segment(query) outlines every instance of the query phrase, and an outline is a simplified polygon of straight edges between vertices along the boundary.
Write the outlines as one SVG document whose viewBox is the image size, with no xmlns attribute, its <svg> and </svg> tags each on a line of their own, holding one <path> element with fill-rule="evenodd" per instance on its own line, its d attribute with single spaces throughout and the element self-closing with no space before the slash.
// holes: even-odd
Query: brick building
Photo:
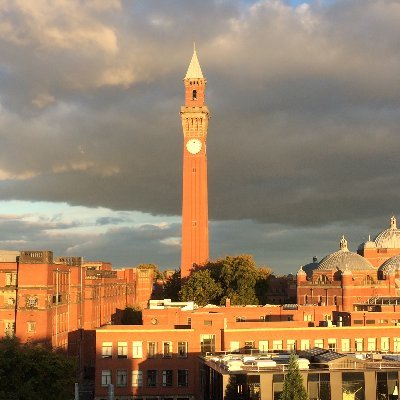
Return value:
<svg viewBox="0 0 400 400">
<path fill-rule="evenodd" d="M 342 237 L 339 250 L 325 257 L 319 263 L 315 260 L 304 268 L 300 268 L 297 274 L 297 304 L 336 305 L 338 310 L 351 311 L 354 304 L 361 304 L 367 302 L 372 302 L 380 298 L 391 298 L 400 296 L 400 231 L 397 227 L 394 215 L 390 222 L 390 227 L 377 235 L 373 241 L 369 240 L 359 246 L 358 253 L 349 251 L 346 238 Z"/>
<path fill-rule="evenodd" d="M 117 311 L 122 310 L 129 305 L 145 306 L 152 292 L 153 270 L 132 268 L 119 270 L 113 270 L 110 263 L 100 262 L 85 262 L 79 257 L 61 257 L 53 259 L 53 253 L 49 251 L 0 251 L 0 289 L 2 298 L 0 300 L 0 331 L 2 335 L 16 335 L 22 342 L 31 341 L 46 343 L 54 348 L 68 348 L 68 335 L 77 330 L 92 330 L 103 325 L 111 323 L 117 316 Z M 136 289 L 139 283 L 140 289 Z"/>
</svg>

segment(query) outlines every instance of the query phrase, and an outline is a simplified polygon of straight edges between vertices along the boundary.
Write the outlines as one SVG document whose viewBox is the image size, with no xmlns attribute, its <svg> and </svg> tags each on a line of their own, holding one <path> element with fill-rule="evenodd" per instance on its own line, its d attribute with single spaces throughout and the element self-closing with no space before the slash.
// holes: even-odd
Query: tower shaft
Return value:
<svg viewBox="0 0 400 400">
<path fill-rule="evenodd" d="M 183 187 L 182 210 L 182 241 L 181 264 L 181 275 L 184 280 L 189 276 L 193 264 L 202 264 L 208 260 L 209 256 L 208 215 L 208 196 L 207 165 L 206 144 L 209 116 L 209 112 L 205 102 L 205 91 L 206 81 L 203 76 L 195 50 L 184 81 L 185 89 L 185 105 L 181 107 L 181 116 L 184 140 L 183 145 Z"/>
</svg>

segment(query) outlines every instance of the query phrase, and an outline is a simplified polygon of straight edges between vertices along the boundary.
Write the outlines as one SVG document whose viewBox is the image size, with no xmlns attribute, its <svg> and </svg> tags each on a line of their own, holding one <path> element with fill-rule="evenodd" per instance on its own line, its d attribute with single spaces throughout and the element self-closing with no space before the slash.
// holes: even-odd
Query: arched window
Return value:
<svg viewBox="0 0 400 400">
<path fill-rule="evenodd" d="M 197 90 L 193 90 L 192 93 L 192 100 L 197 100 Z"/>
</svg>

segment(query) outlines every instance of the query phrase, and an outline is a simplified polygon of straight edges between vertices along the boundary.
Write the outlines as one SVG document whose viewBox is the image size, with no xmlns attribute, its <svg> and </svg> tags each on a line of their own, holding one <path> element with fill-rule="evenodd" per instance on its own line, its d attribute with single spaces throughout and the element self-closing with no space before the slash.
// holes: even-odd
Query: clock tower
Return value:
<svg viewBox="0 0 400 400">
<path fill-rule="evenodd" d="M 201 264 L 209 260 L 208 217 L 208 196 L 206 142 L 209 116 L 208 108 L 205 104 L 205 93 L 206 81 L 202 73 L 195 48 L 184 80 L 185 92 L 185 105 L 181 107 L 181 115 L 184 139 L 183 144 L 183 191 L 182 214 L 182 239 L 181 262 L 181 276 L 183 280 L 188 277 L 193 264 Z"/>
</svg>

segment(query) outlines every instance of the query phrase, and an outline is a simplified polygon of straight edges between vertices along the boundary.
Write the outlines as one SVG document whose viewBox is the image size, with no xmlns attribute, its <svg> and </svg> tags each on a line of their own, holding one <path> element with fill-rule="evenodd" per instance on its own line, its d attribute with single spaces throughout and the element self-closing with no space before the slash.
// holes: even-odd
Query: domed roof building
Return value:
<svg viewBox="0 0 400 400">
<path fill-rule="evenodd" d="M 322 259 L 317 268 L 317 270 L 324 271 L 343 271 L 347 270 L 354 271 L 362 271 L 375 270 L 371 263 L 366 259 L 358 254 L 348 250 L 347 241 L 343 236 L 340 242 L 340 249 L 337 251 L 328 255 Z"/>
<path fill-rule="evenodd" d="M 390 227 L 377 234 L 373 241 L 369 238 L 369 240 L 361 244 L 358 249 L 357 253 L 369 260 L 372 265 L 377 268 L 390 258 L 396 255 L 400 255 L 400 229 L 397 228 L 396 216 L 392 216 L 390 220 Z"/>
<path fill-rule="evenodd" d="M 400 255 L 396 255 L 387 260 L 380 266 L 378 271 L 382 274 L 379 275 L 382 276 L 388 275 L 393 272 L 396 276 L 400 275 Z"/>
<path fill-rule="evenodd" d="M 365 257 L 349 250 L 347 241 L 343 235 L 340 241 L 339 249 L 323 258 L 319 263 L 312 263 L 306 272 L 303 266 L 297 273 L 297 304 L 309 304 L 323 306 L 336 306 L 338 311 L 352 311 L 355 304 L 366 303 L 372 298 L 379 296 L 395 296 L 396 292 L 394 276 L 390 271 L 394 268 L 400 268 L 400 255 L 389 262 L 380 271 Z M 364 248 L 377 250 L 376 243 L 369 240 Z M 384 274 L 386 270 L 390 272 Z"/>
</svg>

